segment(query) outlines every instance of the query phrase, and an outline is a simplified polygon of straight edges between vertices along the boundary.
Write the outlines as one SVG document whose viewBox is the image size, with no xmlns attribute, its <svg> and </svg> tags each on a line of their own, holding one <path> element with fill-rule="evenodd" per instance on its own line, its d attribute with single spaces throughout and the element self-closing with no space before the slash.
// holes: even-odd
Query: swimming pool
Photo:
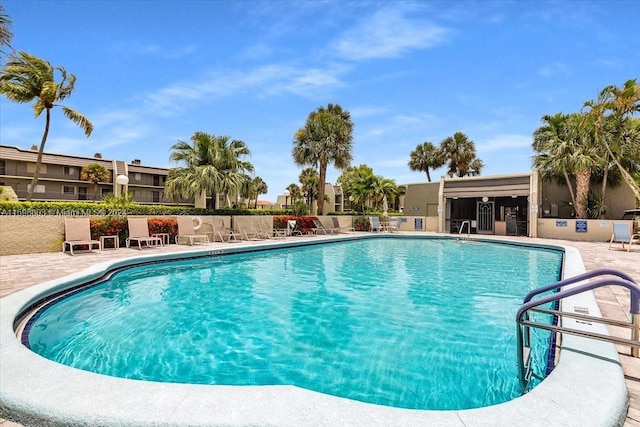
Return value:
<svg viewBox="0 0 640 427">
<path fill-rule="evenodd" d="M 457 411 L 420 411 L 383 407 L 335 397 L 289 386 L 235 387 L 153 383 L 120 379 L 79 371 L 50 362 L 21 350 L 6 335 L 7 314 L 13 317 L 42 296 L 76 284 L 87 277 L 97 278 L 106 271 L 144 261 L 156 261 L 185 255 L 148 255 L 139 259 L 114 262 L 87 271 L 83 276 L 51 283 L 15 298 L 2 299 L 2 379 L 2 410 L 22 411 L 25 407 L 46 408 L 48 417 L 80 420 L 117 420 L 132 424 L 155 423 L 159 425 L 177 425 L 181 424 L 206 425 L 218 423 L 247 424 L 311 425 L 340 423 L 369 425 L 426 423 L 448 425 L 474 425 L 474 420 L 491 420 L 492 425 L 512 425 L 515 419 L 529 420 L 533 426 L 544 420 L 550 425 L 605 425 L 591 423 L 604 418 L 611 420 L 611 411 L 625 401 L 615 385 L 612 393 L 608 388 L 619 375 L 610 365 L 589 368 L 590 375 L 575 375 L 574 367 L 586 367 L 580 351 L 561 356 L 561 362 L 548 379 L 527 395 L 507 403 L 486 408 Z M 600 399 L 607 408 L 604 412 L 591 403 L 577 411 L 595 380 L 598 391 L 607 390 Z M 598 343 L 590 342 L 586 344 L 566 340 L 563 344 L 592 353 L 602 353 L 607 360 L 613 354 Z M 567 255 L 566 273 L 572 274 L 584 267 L 575 266 L 574 251 L 565 247 Z M 561 402 L 552 397 L 554 388 L 562 394 Z M 206 255 L 212 251 L 196 250 L 192 255 Z M 552 410 L 543 410 L 548 403 Z M 245 249 L 257 250 L 257 245 Z M 582 397 L 576 401 L 578 390 Z"/>
<path fill-rule="evenodd" d="M 151 381 L 228 385 L 292 385 L 365 402 L 412 409 L 467 409 L 505 402 L 522 394 L 515 363 L 516 341 L 513 319 L 524 295 L 532 289 L 559 280 L 562 262 L 561 251 L 452 240 L 390 238 L 373 239 L 143 265 L 118 272 L 105 281 L 66 297 L 42 310 L 30 321 L 22 342 L 40 355 L 72 367 L 113 376 Z M 538 330 L 541 344 L 533 346 L 543 376 L 550 333 Z"/>
</svg>

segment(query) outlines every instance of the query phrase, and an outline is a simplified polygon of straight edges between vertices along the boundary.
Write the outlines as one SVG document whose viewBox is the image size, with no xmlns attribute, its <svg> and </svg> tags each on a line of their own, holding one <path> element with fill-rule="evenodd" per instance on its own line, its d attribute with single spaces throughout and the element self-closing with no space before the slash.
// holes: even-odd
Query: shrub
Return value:
<svg viewBox="0 0 640 427">
<path fill-rule="evenodd" d="M 286 229 L 288 220 L 295 220 L 297 223 L 297 228 L 304 233 L 310 233 L 315 226 L 313 222 L 314 218 L 316 221 L 318 218 L 314 216 L 273 216 L 273 225 L 274 229 Z"/>
<path fill-rule="evenodd" d="M 128 236 L 127 220 L 123 217 L 109 217 L 101 219 L 90 219 L 91 236 L 93 240 L 99 240 L 99 236 L 118 236 L 119 244 L 123 246 Z"/>
<path fill-rule="evenodd" d="M 368 217 L 362 216 L 360 217 L 354 218 L 354 227 L 355 231 L 369 231 L 370 229 L 370 222 Z"/>
</svg>

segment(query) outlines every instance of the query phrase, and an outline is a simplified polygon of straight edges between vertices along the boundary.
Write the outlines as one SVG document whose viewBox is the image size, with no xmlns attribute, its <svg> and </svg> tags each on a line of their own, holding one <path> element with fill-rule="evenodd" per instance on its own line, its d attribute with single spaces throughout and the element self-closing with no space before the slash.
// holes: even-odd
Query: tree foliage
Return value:
<svg viewBox="0 0 640 427">
<path fill-rule="evenodd" d="M 14 52 L 9 57 L 5 66 L 0 74 L 0 94 L 4 95 L 8 100 L 18 103 L 27 103 L 35 100 L 32 106 L 36 119 L 45 111 L 45 128 L 40 144 L 33 178 L 28 190 L 27 201 L 31 200 L 34 191 L 38 182 L 44 149 L 50 127 L 51 115 L 51 110 L 61 102 L 70 96 L 74 89 L 76 78 L 73 74 L 68 74 L 63 67 L 53 67 L 49 62 L 24 52 Z M 83 129 L 85 136 L 89 137 L 93 130 L 93 124 L 81 113 L 62 105 L 63 115 Z M 61 78 L 56 83 L 56 74 Z"/>
<path fill-rule="evenodd" d="M 231 206 L 230 194 L 239 194 L 248 178 L 247 173 L 255 171 L 253 165 L 244 159 L 251 154 L 244 141 L 233 140 L 228 136 L 215 136 L 200 131 L 194 133 L 191 139 L 192 144 L 180 140 L 174 145 L 169 159 L 184 166 L 171 169 L 165 183 L 165 193 L 170 197 L 177 197 L 191 198 L 204 194 L 214 196 L 217 202 L 218 194 L 225 194 L 227 198 L 227 207 Z"/>
<path fill-rule="evenodd" d="M 111 172 L 105 167 L 97 163 L 93 163 L 83 167 L 80 172 L 80 179 L 88 182 L 93 184 L 93 201 L 96 201 L 97 196 L 98 192 L 98 184 L 101 182 L 109 182 L 111 179 Z"/>
<path fill-rule="evenodd" d="M 445 163 L 445 159 L 442 152 L 435 147 L 433 143 L 427 141 L 417 146 L 410 154 L 410 160 L 408 164 L 411 170 L 414 171 L 425 172 L 429 183 L 430 181 L 431 183 L 430 170 L 434 170 L 444 165 Z"/>
<path fill-rule="evenodd" d="M 333 163 L 335 167 L 341 170 L 347 168 L 352 160 L 353 128 L 350 113 L 337 104 L 328 104 L 326 108 L 321 106 L 315 111 L 310 113 L 304 126 L 297 131 L 294 135 L 292 154 L 295 163 L 300 166 L 310 166 L 318 168 L 319 178 L 317 196 L 318 202 L 318 215 L 323 215 L 323 203 L 325 191 L 326 173 L 329 164 Z"/>
</svg>

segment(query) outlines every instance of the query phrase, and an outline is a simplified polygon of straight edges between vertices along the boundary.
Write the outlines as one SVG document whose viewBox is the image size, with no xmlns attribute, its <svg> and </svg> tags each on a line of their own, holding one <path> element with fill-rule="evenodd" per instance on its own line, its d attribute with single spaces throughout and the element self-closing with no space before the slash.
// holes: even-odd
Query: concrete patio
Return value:
<svg viewBox="0 0 640 427">
<path fill-rule="evenodd" d="M 150 251 L 170 252 L 190 250 L 194 247 L 171 245 L 163 248 L 144 250 L 121 248 L 117 250 L 78 254 L 72 257 L 59 252 L 50 253 L 4 256 L 0 257 L 0 297 L 6 296 L 39 283 L 68 275 L 79 271 L 99 262 L 133 256 Z M 519 238 L 510 239 L 530 242 L 573 246 L 579 250 L 587 270 L 593 270 L 601 268 L 610 268 L 622 270 L 640 282 L 640 247 L 634 246 L 631 252 L 620 250 L 618 244 L 614 250 L 608 250 L 608 243 L 594 243 L 539 239 Z M 640 359 L 630 357 L 628 348 L 618 346 L 618 350 L 626 379 L 630 401 L 630 405 L 625 427 L 640 427 Z M 626 290 L 608 287 L 599 289 L 595 293 L 598 304 L 604 316 L 620 320 L 630 320 L 629 307 L 629 294 Z M 615 328 L 610 328 L 611 334 L 628 337 L 628 331 L 624 332 Z M 0 427 L 20 426 L 12 422 L 0 419 Z M 212 243 L 209 247 L 229 247 L 224 243 Z M 253 242 L 243 242 L 236 245 L 249 245 Z"/>
</svg>

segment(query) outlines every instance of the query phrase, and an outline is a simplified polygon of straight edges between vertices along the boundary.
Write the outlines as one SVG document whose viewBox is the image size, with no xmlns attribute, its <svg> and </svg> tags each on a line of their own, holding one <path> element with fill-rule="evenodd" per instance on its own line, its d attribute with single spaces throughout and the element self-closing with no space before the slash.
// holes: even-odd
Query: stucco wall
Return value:
<svg viewBox="0 0 640 427">
<path fill-rule="evenodd" d="M 14 255 L 28 253 L 39 253 L 57 251 L 61 251 L 64 234 L 64 217 L 60 216 L 0 216 L 0 255 Z"/>
<path fill-rule="evenodd" d="M 553 219 L 541 218 L 537 220 L 538 228 L 538 238 L 559 239 L 581 241 L 585 241 L 604 242 L 609 241 L 613 233 L 613 220 L 587 220 L 565 219 Z M 581 225 L 586 222 L 587 232 L 577 231 L 576 224 L 579 220 L 583 222 L 580 224 L 579 230 L 583 229 Z M 630 223 L 632 221 L 624 221 Z"/>
</svg>

